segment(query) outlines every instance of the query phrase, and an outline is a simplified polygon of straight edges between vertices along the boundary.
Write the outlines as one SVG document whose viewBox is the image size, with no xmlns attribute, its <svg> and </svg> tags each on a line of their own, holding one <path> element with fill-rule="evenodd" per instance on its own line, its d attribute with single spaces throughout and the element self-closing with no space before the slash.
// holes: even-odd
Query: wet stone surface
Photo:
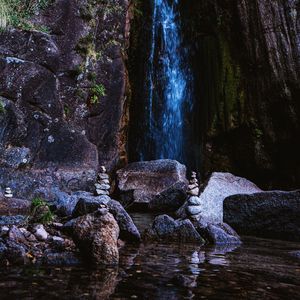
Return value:
<svg viewBox="0 0 300 300">
<path fill-rule="evenodd" d="M 211 247 L 213 246 L 163 244 L 153 243 L 123 247 L 120 252 L 120 265 L 116 267 L 106 267 L 97 269 L 85 265 L 62 267 L 53 266 L 49 267 L 28 266 L 15 268 L 1 268 L 0 273 L 0 295 L 4 295 L 9 299 L 169 299 L 291 299 L 300 299 L 300 285 L 299 276 L 300 272 L 299 259 L 291 255 L 291 252 L 299 251 L 300 243 L 295 243 L 249 238 L 244 238 L 242 245 L 223 246 Z M 140 231 L 149 227 L 153 220 L 153 215 L 134 215 L 133 218 L 137 224 Z M 57 257 L 52 257 L 54 264 Z"/>
</svg>

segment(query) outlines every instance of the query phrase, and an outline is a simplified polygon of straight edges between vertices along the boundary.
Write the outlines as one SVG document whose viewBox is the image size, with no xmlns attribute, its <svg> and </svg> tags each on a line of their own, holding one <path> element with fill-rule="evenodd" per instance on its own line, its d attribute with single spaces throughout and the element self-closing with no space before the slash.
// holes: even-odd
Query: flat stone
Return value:
<svg viewBox="0 0 300 300">
<path fill-rule="evenodd" d="M 187 193 L 190 195 L 197 196 L 199 195 L 199 188 L 194 188 L 193 190 L 189 190 Z"/>
<path fill-rule="evenodd" d="M 95 186 L 98 191 L 98 189 L 103 190 L 109 190 L 110 189 L 110 185 L 108 184 L 104 184 L 96 183 Z"/>
<path fill-rule="evenodd" d="M 199 206 L 188 206 L 187 209 L 187 214 L 190 215 L 197 215 L 201 213 L 202 212 L 202 208 Z"/>
<path fill-rule="evenodd" d="M 105 195 L 109 195 L 109 191 L 105 191 L 100 189 L 96 189 L 96 194 L 100 196 Z"/>
<path fill-rule="evenodd" d="M 99 180 L 100 179 L 105 179 L 103 180 L 108 179 L 109 179 L 109 175 L 104 173 L 102 173 L 98 175 Z"/>
<path fill-rule="evenodd" d="M 188 206 L 197 206 L 201 205 L 201 201 L 199 197 L 195 196 L 191 196 L 193 197 L 189 197 L 188 202 L 187 200 Z"/>
</svg>

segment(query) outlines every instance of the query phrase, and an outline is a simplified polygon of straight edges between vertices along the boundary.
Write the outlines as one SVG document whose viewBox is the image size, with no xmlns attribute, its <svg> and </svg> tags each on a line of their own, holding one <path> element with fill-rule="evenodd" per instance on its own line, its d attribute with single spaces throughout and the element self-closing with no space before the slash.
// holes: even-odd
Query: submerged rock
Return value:
<svg viewBox="0 0 300 300">
<path fill-rule="evenodd" d="M 117 172 L 117 176 L 118 188 L 121 198 L 120 200 L 123 205 L 133 203 L 141 203 L 148 204 L 157 194 L 162 192 L 173 186 L 176 183 L 182 183 L 187 185 L 186 172 L 186 167 L 178 162 L 173 160 L 157 160 L 153 161 L 139 162 L 132 163 Z"/>
<path fill-rule="evenodd" d="M 150 230 L 146 231 L 145 236 L 146 239 L 151 239 L 158 240 L 164 242 L 194 243 L 202 244 L 206 243 L 197 231 L 194 226 L 190 220 L 175 220 L 167 215 L 162 215 L 157 217 L 156 217 Z"/>
<path fill-rule="evenodd" d="M 76 219 L 73 225 L 73 238 L 83 257 L 85 259 L 92 263 L 110 265 L 118 264 L 119 259 L 119 255 L 117 243 L 119 234 L 119 227 L 112 214 L 108 213 L 100 216 L 96 213 L 83 216 Z"/>
<path fill-rule="evenodd" d="M 120 238 L 128 242 L 139 242 L 141 239 L 140 233 L 130 216 L 119 202 L 114 200 L 112 200 L 108 202 L 108 207 L 111 214 L 113 215 L 117 222 L 119 226 L 120 230 Z"/>
<path fill-rule="evenodd" d="M 232 245 L 237 244 L 237 245 L 241 244 L 241 241 L 239 236 L 238 235 L 228 224 L 224 223 L 214 224 L 209 223 L 201 224 L 201 222 L 197 228 L 197 229 L 204 238 L 210 243 L 214 245 Z"/>
<path fill-rule="evenodd" d="M 54 252 L 50 250 L 51 251 L 46 251 L 46 252 L 43 257 L 43 264 L 47 265 L 58 266 L 62 265 L 65 266 L 79 265 L 81 262 L 78 256 L 73 252 L 66 252 L 68 251 L 60 252 Z"/>
<path fill-rule="evenodd" d="M 243 234 L 261 237 L 295 241 L 300 241 L 300 191 L 285 192 L 281 191 L 272 191 L 246 195 L 236 195 L 226 198 L 224 202 L 224 221 L 233 227 L 238 233 Z"/>
</svg>

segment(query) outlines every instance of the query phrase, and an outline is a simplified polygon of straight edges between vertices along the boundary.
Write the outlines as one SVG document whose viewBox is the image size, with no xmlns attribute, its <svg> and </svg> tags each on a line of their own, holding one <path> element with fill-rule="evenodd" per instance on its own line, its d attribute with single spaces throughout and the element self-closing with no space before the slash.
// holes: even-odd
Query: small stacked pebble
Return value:
<svg viewBox="0 0 300 300">
<path fill-rule="evenodd" d="M 198 196 L 199 194 L 199 188 L 196 172 L 192 172 L 191 179 L 189 182 L 188 189 L 188 194 L 192 196 Z"/>
<path fill-rule="evenodd" d="M 13 196 L 11 189 L 8 187 L 5 189 L 5 194 L 3 195 L 7 198 L 12 198 Z"/>
<path fill-rule="evenodd" d="M 189 197 L 186 204 L 186 212 L 188 216 L 194 219 L 198 219 L 199 216 L 201 212 L 201 201 L 199 197 L 198 198 L 199 192 L 199 187 L 196 172 L 192 172 L 191 178 L 189 182 L 188 188 L 188 192 Z"/>
<path fill-rule="evenodd" d="M 109 195 L 110 193 L 110 187 L 109 176 L 106 172 L 106 168 L 103 166 L 101 166 L 100 169 L 100 173 L 98 174 L 98 178 L 96 184 L 95 182 L 95 187 L 96 189 L 95 194 L 96 196 L 105 195 Z"/>
</svg>

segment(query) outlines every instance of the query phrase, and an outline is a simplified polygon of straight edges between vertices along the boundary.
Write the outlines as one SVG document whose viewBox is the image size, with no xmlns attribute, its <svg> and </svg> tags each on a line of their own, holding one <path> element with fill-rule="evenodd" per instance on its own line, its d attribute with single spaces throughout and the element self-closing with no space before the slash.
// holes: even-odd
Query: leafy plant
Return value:
<svg viewBox="0 0 300 300">
<path fill-rule="evenodd" d="M 101 97 L 107 96 L 106 95 L 106 90 L 103 84 L 94 84 L 91 89 L 92 97 L 91 95 L 90 102 L 93 104 L 95 104 L 99 103 Z"/>
<path fill-rule="evenodd" d="M 42 198 L 38 197 L 32 199 L 30 213 L 30 217 L 31 221 L 35 223 L 38 222 L 44 224 L 46 224 L 52 222 L 54 218 L 54 216 L 50 209 L 48 205 Z"/>
<path fill-rule="evenodd" d="M 2 102 L 0 100 L 0 114 L 4 114 L 5 112 L 5 108 Z"/>
</svg>

